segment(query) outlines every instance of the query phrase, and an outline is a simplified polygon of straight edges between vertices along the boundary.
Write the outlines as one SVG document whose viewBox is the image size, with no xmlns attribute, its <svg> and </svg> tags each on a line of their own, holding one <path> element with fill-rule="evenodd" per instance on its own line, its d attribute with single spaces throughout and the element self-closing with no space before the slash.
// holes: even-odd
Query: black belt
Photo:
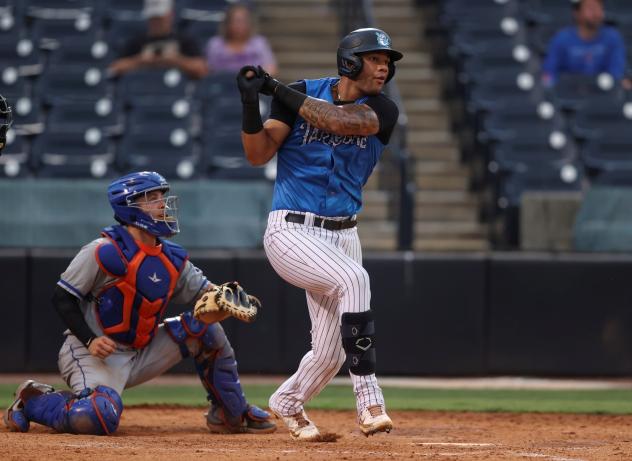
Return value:
<svg viewBox="0 0 632 461">
<path fill-rule="evenodd" d="M 313 226 L 323 228 L 329 230 L 340 230 L 352 228 L 357 225 L 357 221 L 349 219 L 341 221 L 320 218 L 319 216 L 314 218 Z M 306 215 L 292 213 L 288 213 L 285 217 L 285 221 L 300 224 L 304 224 Z"/>
</svg>

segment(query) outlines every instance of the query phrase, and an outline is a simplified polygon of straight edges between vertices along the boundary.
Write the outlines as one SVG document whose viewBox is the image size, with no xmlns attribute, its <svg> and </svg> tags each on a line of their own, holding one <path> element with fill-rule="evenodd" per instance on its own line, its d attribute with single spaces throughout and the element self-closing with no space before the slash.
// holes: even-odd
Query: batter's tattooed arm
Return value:
<svg viewBox="0 0 632 461">
<path fill-rule="evenodd" d="M 308 97 L 302 105 L 298 114 L 312 125 L 322 130 L 338 135 L 357 135 L 366 136 L 376 134 L 379 130 L 379 121 L 375 112 L 368 105 L 347 104 L 343 106 L 337 106 L 322 100 Z"/>
</svg>

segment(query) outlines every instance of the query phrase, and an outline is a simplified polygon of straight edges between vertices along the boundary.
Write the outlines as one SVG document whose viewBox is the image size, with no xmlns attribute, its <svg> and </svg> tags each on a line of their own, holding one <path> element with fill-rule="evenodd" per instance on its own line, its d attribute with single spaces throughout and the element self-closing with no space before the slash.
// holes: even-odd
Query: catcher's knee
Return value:
<svg viewBox="0 0 632 461">
<path fill-rule="evenodd" d="M 183 357 L 187 357 L 191 355 L 197 355 L 201 349 L 213 350 L 222 349 L 228 341 L 224 331 L 219 323 L 211 324 L 206 324 L 195 319 L 191 311 L 187 311 L 180 315 L 172 318 L 165 319 L 164 324 L 166 331 L 174 342 L 179 345 Z M 195 340 L 197 346 L 191 350 L 190 345 L 191 339 Z"/>
<path fill-rule="evenodd" d="M 350 372 L 356 375 L 369 375 L 375 373 L 375 366 L 376 360 L 374 336 L 375 331 L 372 310 L 358 313 L 346 313 L 342 314 L 341 325 L 341 331 L 343 347 L 347 356 L 347 363 Z"/>
<path fill-rule="evenodd" d="M 112 388 L 105 386 L 98 386 L 93 390 L 88 388 L 81 392 L 76 400 L 69 407 L 66 418 L 66 427 L 68 432 L 79 434 L 100 435 L 108 435 L 113 433 L 117 430 L 123 408 L 122 400 L 118 393 Z"/>
</svg>

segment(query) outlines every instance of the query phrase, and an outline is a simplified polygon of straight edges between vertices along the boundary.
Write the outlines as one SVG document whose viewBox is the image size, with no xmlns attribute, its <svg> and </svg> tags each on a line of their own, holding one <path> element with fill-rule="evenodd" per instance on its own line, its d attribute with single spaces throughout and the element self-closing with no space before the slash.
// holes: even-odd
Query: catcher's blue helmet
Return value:
<svg viewBox="0 0 632 461">
<path fill-rule="evenodd" d="M 340 41 L 337 51 L 337 65 L 339 75 L 348 77 L 354 79 L 360 74 L 363 64 L 361 54 L 373 51 L 385 51 L 390 55 L 389 72 L 386 82 L 393 78 L 395 71 L 395 67 L 394 62 L 402 59 L 403 54 L 391 48 L 391 39 L 384 31 L 374 28 L 363 28 L 352 31 Z"/>
<path fill-rule="evenodd" d="M 134 226 L 144 230 L 158 237 L 171 237 L 179 232 L 177 213 L 177 196 L 168 196 L 163 198 L 164 206 L 161 217 L 157 218 L 143 211 L 136 202 L 140 195 L 159 190 L 166 194 L 171 189 L 165 178 L 156 172 L 143 171 L 129 174 L 115 180 L 108 186 L 108 199 L 115 214 L 115 219 L 120 223 Z"/>
</svg>

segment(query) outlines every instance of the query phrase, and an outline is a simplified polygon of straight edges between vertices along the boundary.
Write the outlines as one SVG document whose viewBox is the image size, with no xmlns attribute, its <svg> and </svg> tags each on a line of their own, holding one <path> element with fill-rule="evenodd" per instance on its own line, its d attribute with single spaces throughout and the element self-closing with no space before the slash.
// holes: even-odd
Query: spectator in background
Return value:
<svg viewBox="0 0 632 461">
<path fill-rule="evenodd" d="M 255 33 L 251 12 L 245 4 L 235 4 L 227 8 L 225 18 L 218 35 L 210 39 L 206 47 L 207 62 L 210 72 L 236 72 L 246 65 L 259 65 L 272 75 L 276 75 L 278 70 L 275 57 L 266 38 L 261 35 Z"/>
<path fill-rule="evenodd" d="M 190 77 L 197 79 L 205 76 L 208 72 L 203 54 L 195 40 L 189 37 L 177 33 L 174 28 L 173 0 L 146 0 L 143 12 L 148 21 L 147 34 L 131 38 L 125 45 L 120 58 L 112 63 L 109 70 L 115 75 L 120 75 L 143 68 L 177 68 Z"/>
<path fill-rule="evenodd" d="M 615 28 L 603 25 L 604 15 L 603 0 L 577 0 L 572 1 L 575 26 L 569 26 L 559 31 L 550 42 L 546 58 L 543 65 L 543 84 L 549 87 L 555 85 L 560 75 L 565 73 L 594 76 L 604 73 L 610 74 L 615 80 L 619 81 L 623 79 L 626 67 L 626 58 L 624 42 L 622 36 Z"/>
</svg>

